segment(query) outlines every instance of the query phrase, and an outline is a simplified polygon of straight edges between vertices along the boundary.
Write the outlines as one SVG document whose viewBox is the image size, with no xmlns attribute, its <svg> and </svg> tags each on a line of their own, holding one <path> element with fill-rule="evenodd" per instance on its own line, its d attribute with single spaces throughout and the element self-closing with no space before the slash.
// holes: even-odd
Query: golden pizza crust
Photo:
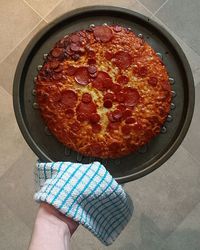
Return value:
<svg viewBox="0 0 200 250">
<path fill-rule="evenodd" d="M 114 158 L 126 155 L 134 151 L 139 147 L 145 144 L 152 138 L 160 132 L 160 128 L 165 121 L 170 109 L 171 95 L 171 88 L 168 79 L 168 74 L 164 65 L 153 49 L 142 39 L 137 37 L 133 32 L 119 26 L 98 26 L 92 29 L 80 31 L 67 36 L 59 41 L 50 52 L 43 66 L 38 75 L 36 85 L 37 100 L 41 111 L 42 116 L 50 130 L 60 142 L 72 149 L 77 151 L 84 155 L 105 158 Z"/>
</svg>

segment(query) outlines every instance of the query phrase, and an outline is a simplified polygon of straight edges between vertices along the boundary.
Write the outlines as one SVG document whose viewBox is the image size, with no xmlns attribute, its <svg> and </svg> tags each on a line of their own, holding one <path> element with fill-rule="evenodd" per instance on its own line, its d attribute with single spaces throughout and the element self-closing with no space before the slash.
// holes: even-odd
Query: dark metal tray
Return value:
<svg viewBox="0 0 200 250">
<path fill-rule="evenodd" d="M 33 38 L 26 48 L 18 64 L 14 80 L 13 95 L 13 100 L 15 113 L 18 124 L 25 139 L 29 145 L 41 161 L 67 161 L 87 163 L 96 160 L 101 161 L 115 178 L 118 182 L 122 183 L 130 181 L 146 175 L 160 166 L 174 153 L 184 138 L 189 127 L 192 118 L 194 107 L 194 83 L 190 67 L 186 58 L 183 52 L 175 40 L 169 33 L 156 23 L 148 18 L 142 15 L 129 10 L 115 7 L 103 6 L 82 8 L 65 14 L 48 25 Z M 90 24 L 104 24 L 118 24 L 126 27 L 130 27 L 136 34 L 143 35 L 144 39 L 158 52 L 167 68 L 169 73 L 173 91 L 173 99 L 170 114 L 159 135 L 153 139 L 150 143 L 136 152 L 125 157 L 114 160 L 104 160 L 85 157 L 77 153 L 66 148 L 62 144 L 58 142 L 54 136 L 49 135 L 36 104 L 34 94 L 34 77 L 38 74 L 37 67 L 43 64 L 43 55 L 49 52 L 53 45 L 66 34 L 82 29 L 88 28 Z"/>
</svg>

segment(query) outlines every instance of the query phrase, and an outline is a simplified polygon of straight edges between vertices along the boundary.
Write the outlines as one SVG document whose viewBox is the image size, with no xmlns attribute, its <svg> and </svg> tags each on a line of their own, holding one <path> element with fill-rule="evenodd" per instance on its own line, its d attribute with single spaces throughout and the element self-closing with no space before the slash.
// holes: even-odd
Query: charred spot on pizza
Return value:
<svg viewBox="0 0 200 250">
<path fill-rule="evenodd" d="M 115 158 L 127 155 L 150 141 L 154 136 L 158 134 L 169 113 L 172 94 L 167 71 L 165 66 L 151 46 L 133 32 L 129 31 L 125 28 L 117 25 L 111 26 L 98 26 L 72 33 L 66 36 L 56 43 L 46 58 L 43 66 L 39 72 L 36 81 L 36 98 L 40 108 L 41 114 L 51 133 L 62 143 L 72 149 L 84 155 L 88 156 L 104 158 Z"/>
</svg>

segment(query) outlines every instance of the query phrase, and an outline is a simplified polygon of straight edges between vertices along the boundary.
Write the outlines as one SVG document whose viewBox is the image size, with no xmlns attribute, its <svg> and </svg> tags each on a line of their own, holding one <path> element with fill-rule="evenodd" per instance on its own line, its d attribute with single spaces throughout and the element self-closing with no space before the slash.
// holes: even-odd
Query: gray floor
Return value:
<svg viewBox="0 0 200 250">
<path fill-rule="evenodd" d="M 104 0 L 100 2 L 93 0 L 68 0 L 64 1 L 48 0 L 39 1 L 35 0 L 15 0 L 11 1 L 1 0 L 0 17 L 0 34 L 1 40 L 0 49 L 0 141 L 0 215 L 1 219 L 0 228 L 0 250 L 21 250 L 26 249 L 29 242 L 37 206 L 33 201 L 34 186 L 32 169 L 37 158 L 28 147 L 22 137 L 15 121 L 12 105 L 12 81 L 17 62 L 24 48 L 33 35 L 45 25 L 64 12 L 82 6 L 100 4 L 115 5 L 125 7 L 142 13 L 161 23 L 177 40 L 183 49 L 191 65 L 195 80 L 196 90 L 196 102 L 194 118 L 189 131 L 183 143 L 171 159 L 160 168 L 148 176 L 128 184 L 125 187 L 133 199 L 135 206 L 135 212 L 131 222 L 112 246 L 106 248 L 108 249 L 125 250 L 200 250 L 200 156 L 199 152 L 200 144 L 200 132 L 199 128 L 200 116 L 200 43 L 199 27 L 200 21 L 200 0 L 194 0 L 189 1 L 183 0 L 124 0 Z M 87 231 L 80 227 L 74 236 L 72 246 L 73 250 L 86 249 L 106 249 Z"/>
</svg>

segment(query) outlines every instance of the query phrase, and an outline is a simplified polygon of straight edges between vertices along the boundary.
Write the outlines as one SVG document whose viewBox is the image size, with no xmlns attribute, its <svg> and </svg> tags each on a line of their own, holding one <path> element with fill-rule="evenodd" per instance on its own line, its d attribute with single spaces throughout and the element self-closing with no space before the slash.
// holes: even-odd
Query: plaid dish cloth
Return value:
<svg viewBox="0 0 200 250">
<path fill-rule="evenodd" d="M 116 182 L 102 164 L 98 162 L 94 162 L 90 164 L 86 164 L 66 162 L 61 162 L 41 163 L 38 161 L 36 165 L 35 178 L 36 176 L 36 183 L 38 186 L 38 191 L 35 193 L 34 197 L 37 202 L 44 201 L 52 205 L 62 213 L 81 224 L 94 234 L 103 244 L 108 245 L 112 244 L 117 237 L 127 224 L 132 216 L 133 209 L 133 205 L 131 200 L 120 185 Z"/>
</svg>

